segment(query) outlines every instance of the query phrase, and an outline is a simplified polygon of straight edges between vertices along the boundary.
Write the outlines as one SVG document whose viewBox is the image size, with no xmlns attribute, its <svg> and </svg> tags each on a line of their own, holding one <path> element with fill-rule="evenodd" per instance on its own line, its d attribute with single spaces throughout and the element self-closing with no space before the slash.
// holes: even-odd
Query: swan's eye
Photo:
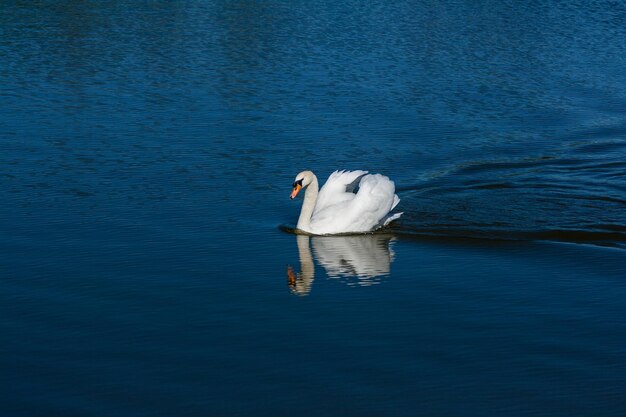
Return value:
<svg viewBox="0 0 626 417">
<path fill-rule="evenodd" d="M 303 185 L 303 178 L 299 180 L 298 180 L 293 183 L 293 186 L 294 188 L 299 185 L 301 188 Z"/>
</svg>

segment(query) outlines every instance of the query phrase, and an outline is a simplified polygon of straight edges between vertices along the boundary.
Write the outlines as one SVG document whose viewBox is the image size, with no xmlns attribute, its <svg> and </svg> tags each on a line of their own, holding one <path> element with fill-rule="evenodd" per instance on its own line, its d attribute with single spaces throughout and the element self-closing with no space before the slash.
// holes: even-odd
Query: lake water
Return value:
<svg viewBox="0 0 626 417">
<path fill-rule="evenodd" d="M 5 2 L 0 6 L 0 300 L 2 414 L 9 416 L 621 416 L 626 415 L 626 70 L 626 7 L 622 2 L 370 1 L 268 1 L 108 2 L 65 1 Z M 323 181 L 334 169 L 365 169 L 386 174 L 396 182 L 403 218 L 389 229 L 371 236 L 313 237 L 291 234 L 302 200 L 287 199 L 296 172 L 313 169 Z"/>
</svg>

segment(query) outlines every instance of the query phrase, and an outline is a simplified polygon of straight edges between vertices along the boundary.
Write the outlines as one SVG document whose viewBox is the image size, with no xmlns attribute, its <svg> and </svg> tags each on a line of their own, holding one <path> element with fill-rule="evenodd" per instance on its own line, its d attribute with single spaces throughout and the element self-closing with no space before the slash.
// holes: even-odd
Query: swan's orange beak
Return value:
<svg viewBox="0 0 626 417">
<path fill-rule="evenodd" d="M 290 195 L 290 199 L 294 199 L 302 188 L 302 185 L 297 183 L 297 184 L 294 185 L 292 192 Z"/>
</svg>

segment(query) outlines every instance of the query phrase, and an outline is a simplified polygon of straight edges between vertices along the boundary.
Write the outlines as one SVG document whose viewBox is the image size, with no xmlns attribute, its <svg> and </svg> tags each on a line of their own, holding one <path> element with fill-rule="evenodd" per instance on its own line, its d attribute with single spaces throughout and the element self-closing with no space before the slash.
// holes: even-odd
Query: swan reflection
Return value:
<svg viewBox="0 0 626 417">
<path fill-rule="evenodd" d="M 346 236 L 316 236 L 296 235 L 300 264 L 300 272 L 296 273 L 290 265 L 287 269 L 288 283 L 293 293 L 299 295 L 307 295 L 311 290 L 315 275 L 315 269 L 314 258 L 323 267 L 330 278 L 340 279 L 350 285 L 365 286 L 375 284 L 390 273 L 390 265 L 394 259 L 392 245 L 395 240 L 392 236 L 376 234 L 374 235 Z"/>
</svg>

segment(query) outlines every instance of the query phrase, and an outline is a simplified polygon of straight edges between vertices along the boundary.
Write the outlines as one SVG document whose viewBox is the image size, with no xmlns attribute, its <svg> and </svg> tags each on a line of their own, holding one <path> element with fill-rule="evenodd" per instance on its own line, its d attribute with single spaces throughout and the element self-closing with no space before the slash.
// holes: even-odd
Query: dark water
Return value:
<svg viewBox="0 0 626 417">
<path fill-rule="evenodd" d="M 626 10 L 622 2 L 275 2 L 163 2 L 16 1 L 0 3 L 0 274 L 2 414 L 12 416 L 334 415 L 404 416 L 408 415 L 623 416 L 626 410 Z M 296 223 L 300 202 L 287 201 L 295 173 L 311 168 L 324 178 L 334 169 L 366 169 L 387 174 L 397 183 L 403 220 L 381 235 L 337 238 L 294 236 L 278 226 Z"/>
</svg>

